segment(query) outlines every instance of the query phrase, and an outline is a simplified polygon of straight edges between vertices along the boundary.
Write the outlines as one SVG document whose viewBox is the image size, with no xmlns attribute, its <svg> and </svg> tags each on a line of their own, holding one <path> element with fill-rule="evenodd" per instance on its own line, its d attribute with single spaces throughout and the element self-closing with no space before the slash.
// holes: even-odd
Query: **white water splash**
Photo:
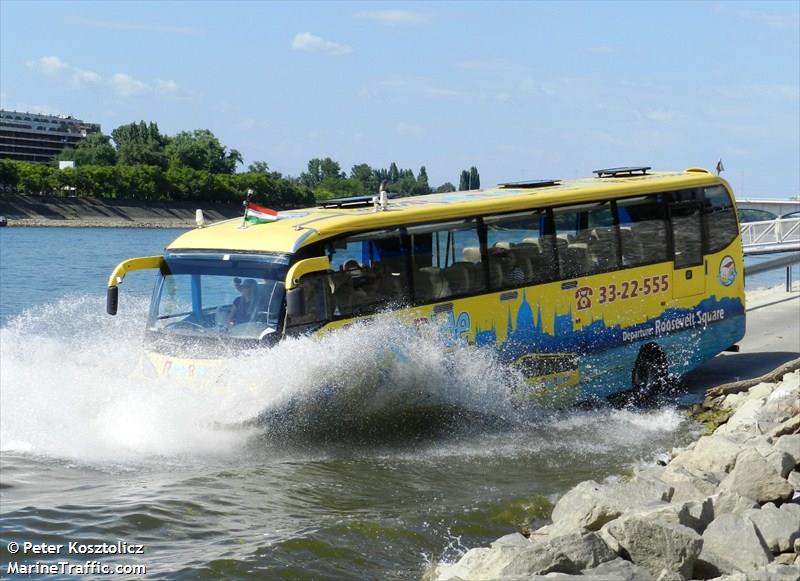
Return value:
<svg viewBox="0 0 800 581">
<path fill-rule="evenodd" d="M 50 457 L 117 463 L 135 462 L 155 457 L 239 456 L 254 437 L 287 430 L 292 438 L 316 430 L 329 434 L 368 421 L 397 431 L 401 442 L 407 419 L 416 420 L 420 409 L 453 409 L 462 411 L 473 436 L 442 441 L 413 453 L 428 457 L 465 456 L 608 452 L 633 447 L 678 430 L 684 419 L 674 410 L 632 411 L 607 409 L 548 414 L 521 408 L 515 391 L 525 387 L 523 378 L 498 362 L 493 350 L 450 347 L 433 325 L 418 332 L 388 317 L 320 337 L 288 339 L 271 348 L 242 353 L 227 360 L 218 373 L 188 383 L 168 378 L 145 378 L 140 371 L 146 303 L 129 301 L 118 317 L 108 317 L 99 298 L 73 297 L 14 318 L 0 333 L 0 449 Z M 484 416 L 501 420 L 487 431 L 471 422 Z"/>
<path fill-rule="evenodd" d="M 408 410 L 423 404 L 447 404 L 475 412 L 507 415 L 513 411 L 509 396 L 514 376 L 496 362 L 491 353 L 477 350 L 448 350 L 435 330 L 420 335 L 390 319 L 348 329 L 322 338 L 289 339 L 270 349 L 247 352 L 228 361 L 215 377 L 189 384 L 167 378 L 146 378 L 138 371 L 142 354 L 142 325 L 146 308 L 143 301 L 125 304 L 124 315 L 106 317 L 100 299 L 74 296 L 35 311 L 27 311 L 0 330 L 0 449 L 46 456 L 120 462 L 155 456 L 230 454 L 241 448 L 259 428 L 224 430 L 218 427 L 251 420 L 266 410 L 279 410 L 288 404 L 305 406 L 305 411 L 322 416 L 315 421 L 334 422 L 338 418 Z"/>
</svg>

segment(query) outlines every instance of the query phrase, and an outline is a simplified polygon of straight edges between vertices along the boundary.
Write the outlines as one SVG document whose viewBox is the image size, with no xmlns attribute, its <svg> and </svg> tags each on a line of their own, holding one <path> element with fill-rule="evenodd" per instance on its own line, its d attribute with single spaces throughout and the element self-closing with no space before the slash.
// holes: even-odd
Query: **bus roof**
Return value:
<svg viewBox="0 0 800 581">
<path fill-rule="evenodd" d="M 198 228 L 181 235 L 168 246 L 166 250 L 219 250 L 292 253 L 305 246 L 321 240 L 348 233 L 385 228 L 408 224 L 518 211 L 543 207 L 631 196 L 648 193 L 705 186 L 726 183 L 705 169 L 693 168 L 682 172 L 661 172 L 621 177 L 597 177 L 543 182 L 537 187 L 524 187 L 525 181 L 520 188 L 511 183 L 492 188 L 391 199 L 385 211 L 377 212 L 370 206 L 301 209 L 280 212 L 278 221 L 259 224 L 250 224 L 245 227 L 241 218 L 223 221 L 204 228 Z"/>
</svg>

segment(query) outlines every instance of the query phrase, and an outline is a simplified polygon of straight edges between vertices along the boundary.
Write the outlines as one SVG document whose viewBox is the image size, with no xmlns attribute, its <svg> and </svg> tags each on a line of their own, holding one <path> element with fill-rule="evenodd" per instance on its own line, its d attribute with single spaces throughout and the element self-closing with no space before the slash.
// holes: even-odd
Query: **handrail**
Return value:
<svg viewBox="0 0 800 581">
<path fill-rule="evenodd" d="M 793 245 L 800 242 L 800 218 L 790 218 L 786 219 L 781 219 L 743 223 L 740 228 L 743 244 L 745 248 L 750 247 L 755 247 L 761 245 L 783 245 L 781 244 Z"/>
</svg>

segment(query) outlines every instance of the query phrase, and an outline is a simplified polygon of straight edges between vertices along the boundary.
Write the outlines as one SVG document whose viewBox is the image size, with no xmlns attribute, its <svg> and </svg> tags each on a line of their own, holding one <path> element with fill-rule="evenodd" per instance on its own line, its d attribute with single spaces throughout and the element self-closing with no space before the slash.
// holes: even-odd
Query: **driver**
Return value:
<svg viewBox="0 0 800 581">
<path fill-rule="evenodd" d="M 257 282 L 253 279 L 246 279 L 238 284 L 239 280 L 235 278 L 234 284 L 241 295 L 235 299 L 231 308 L 228 320 L 228 325 L 233 326 L 250 321 L 255 309 L 255 294 Z"/>
</svg>

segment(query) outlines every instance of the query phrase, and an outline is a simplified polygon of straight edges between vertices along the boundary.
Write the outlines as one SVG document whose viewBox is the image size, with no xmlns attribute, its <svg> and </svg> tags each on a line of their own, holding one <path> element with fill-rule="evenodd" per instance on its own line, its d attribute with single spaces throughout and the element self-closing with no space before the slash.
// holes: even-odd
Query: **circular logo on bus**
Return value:
<svg viewBox="0 0 800 581">
<path fill-rule="evenodd" d="M 735 280 L 737 275 L 735 263 L 734 259 L 728 255 L 723 258 L 720 263 L 718 275 L 719 282 L 724 286 L 730 286 Z"/>
</svg>

